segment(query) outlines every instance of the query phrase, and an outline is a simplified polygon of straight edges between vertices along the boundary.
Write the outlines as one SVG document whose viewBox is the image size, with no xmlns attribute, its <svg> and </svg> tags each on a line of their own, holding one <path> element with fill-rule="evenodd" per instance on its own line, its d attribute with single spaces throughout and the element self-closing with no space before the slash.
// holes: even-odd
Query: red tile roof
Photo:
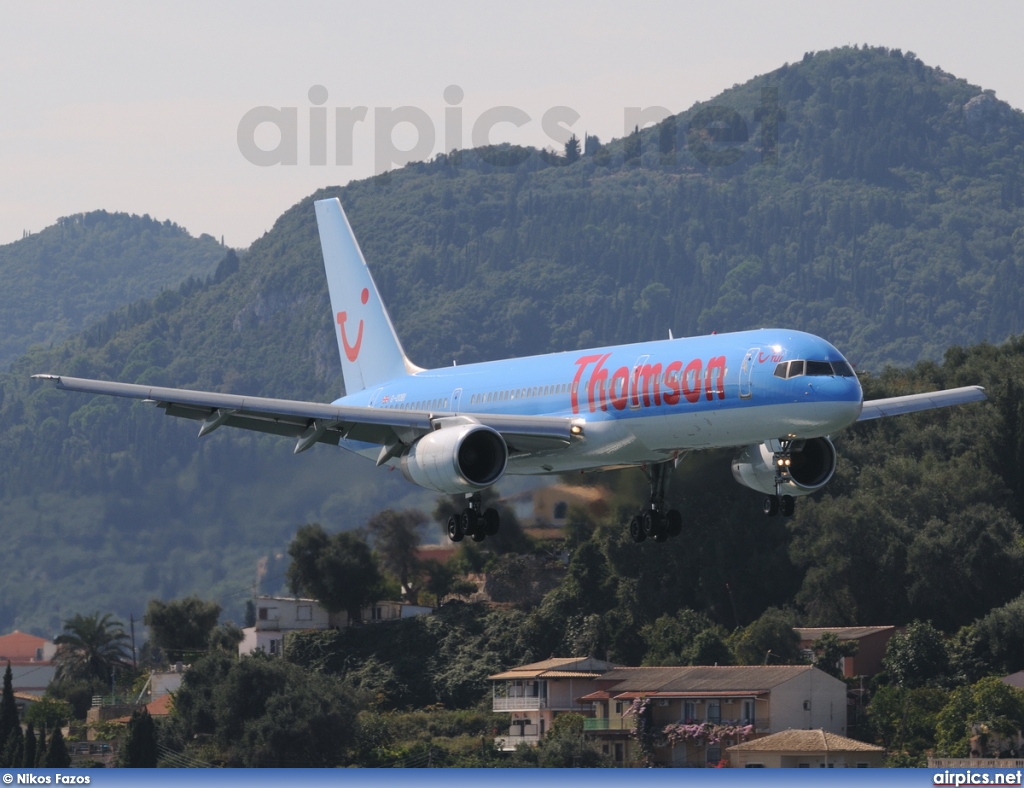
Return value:
<svg viewBox="0 0 1024 788">
<path fill-rule="evenodd" d="M 36 659 L 37 651 L 50 642 L 44 638 L 31 635 L 16 630 L 8 635 L 0 636 L 0 665 L 10 660 L 11 664 L 42 661 Z"/>
</svg>

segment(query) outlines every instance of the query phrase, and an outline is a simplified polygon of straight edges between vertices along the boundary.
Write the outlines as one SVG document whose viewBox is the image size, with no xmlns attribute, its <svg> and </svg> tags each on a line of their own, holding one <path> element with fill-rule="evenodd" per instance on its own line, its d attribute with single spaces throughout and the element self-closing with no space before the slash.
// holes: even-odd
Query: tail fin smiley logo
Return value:
<svg viewBox="0 0 1024 788">
<path fill-rule="evenodd" d="M 347 312 L 339 312 L 337 315 L 337 322 L 340 327 L 343 346 L 345 354 L 350 362 L 355 362 L 358 358 L 363 337 L 364 325 L 364 321 L 360 319 L 357 331 L 356 340 L 354 345 L 350 344 L 347 337 L 345 325 L 347 318 Z M 363 305 L 366 305 L 369 299 L 369 292 L 366 287 L 361 291 L 360 300 Z"/>
</svg>

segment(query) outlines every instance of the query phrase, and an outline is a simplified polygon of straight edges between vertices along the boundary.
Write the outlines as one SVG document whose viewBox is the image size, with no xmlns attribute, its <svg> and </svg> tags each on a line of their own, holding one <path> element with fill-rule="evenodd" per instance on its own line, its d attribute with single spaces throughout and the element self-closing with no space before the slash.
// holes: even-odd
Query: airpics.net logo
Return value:
<svg viewBox="0 0 1024 788">
<path fill-rule="evenodd" d="M 779 128 L 785 117 L 779 106 L 777 88 L 762 88 L 759 105 L 748 117 L 734 108 L 716 104 L 702 106 L 682 124 L 667 107 L 623 107 L 623 140 L 605 149 L 595 137 L 577 133 L 582 116 L 570 106 L 559 105 L 548 108 L 537 119 L 519 107 L 504 105 L 487 108 L 474 117 L 464 117 L 465 91 L 456 84 L 443 89 L 444 108 L 440 131 L 427 110 L 409 105 L 396 107 L 328 106 L 329 92 L 323 85 L 313 85 L 307 92 L 309 106 L 256 106 L 244 113 L 237 126 L 237 147 L 247 162 L 260 167 L 287 166 L 351 166 L 367 154 L 357 149 L 357 143 L 369 145 L 376 175 L 413 161 L 427 161 L 441 153 L 465 149 L 464 129 L 469 126 L 469 147 L 481 148 L 498 143 L 496 128 L 507 123 L 520 130 L 538 122 L 544 138 L 568 155 L 572 139 L 577 139 L 576 157 L 592 155 L 603 165 L 614 166 L 639 158 L 645 163 L 684 163 L 688 156 L 692 163 L 712 167 L 730 166 L 744 159 L 766 163 L 777 163 Z M 300 161 L 300 138 L 304 138 L 302 148 L 309 153 L 306 161 Z M 658 131 L 643 132 L 656 123 Z"/>
<path fill-rule="evenodd" d="M 999 785 L 1014 786 L 1021 786 L 1024 773 L 1020 770 L 990 770 L 986 771 L 975 769 L 958 770 L 954 769 L 947 769 L 940 772 L 933 772 L 933 786 L 995 786 Z"/>
</svg>

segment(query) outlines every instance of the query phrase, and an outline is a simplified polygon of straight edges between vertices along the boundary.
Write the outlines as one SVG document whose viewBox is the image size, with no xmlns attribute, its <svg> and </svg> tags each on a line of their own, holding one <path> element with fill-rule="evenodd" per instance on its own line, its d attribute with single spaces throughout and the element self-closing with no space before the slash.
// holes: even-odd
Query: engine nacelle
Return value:
<svg viewBox="0 0 1024 788">
<path fill-rule="evenodd" d="M 416 441 L 401 458 L 401 470 L 406 479 L 422 487 L 447 494 L 472 493 L 492 485 L 499 480 L 506 470 L 508 455 L 507 445 L 499 433 L 489 427 L 478 424 L 461 424 L 434 430 Z"/>
<path fill-rule="evenodd" d="M 833 476 L 837 463 L 837 454 L 832 442 L 825 436 L 802 441 L 794 441 L 791 451 L 790 479 L 782 485 L 782 494 L 794 496 L 808 495 L 823 487 Z M 766 443 L 747 446 L 733 458 L 731 467 L 734 478 L 742 485 L 768 495 L 776 495 L 773 447 Z"/>
</svg>

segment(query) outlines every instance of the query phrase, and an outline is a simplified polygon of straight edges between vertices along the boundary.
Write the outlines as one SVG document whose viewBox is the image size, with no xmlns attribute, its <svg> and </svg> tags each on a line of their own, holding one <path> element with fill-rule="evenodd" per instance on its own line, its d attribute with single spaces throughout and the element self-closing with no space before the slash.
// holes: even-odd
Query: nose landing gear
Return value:
<svg viewBox="0 0 1024 788">
<path fill-rule="evenodd" d="M 765 498 L 763 505 L 763 512 L 768 516 L 775 516 L 780 513 L 783 517 L 789 517 L 793 515 L 795 510 L 795 498 L 782 492 L 783 488 L 792 478 L 792 441 L 784 438 L 780 442 L 780 449 L 773 453 L 773 462 L 775 470 L 775 484 L 776 494 Z"/>
</svg>

